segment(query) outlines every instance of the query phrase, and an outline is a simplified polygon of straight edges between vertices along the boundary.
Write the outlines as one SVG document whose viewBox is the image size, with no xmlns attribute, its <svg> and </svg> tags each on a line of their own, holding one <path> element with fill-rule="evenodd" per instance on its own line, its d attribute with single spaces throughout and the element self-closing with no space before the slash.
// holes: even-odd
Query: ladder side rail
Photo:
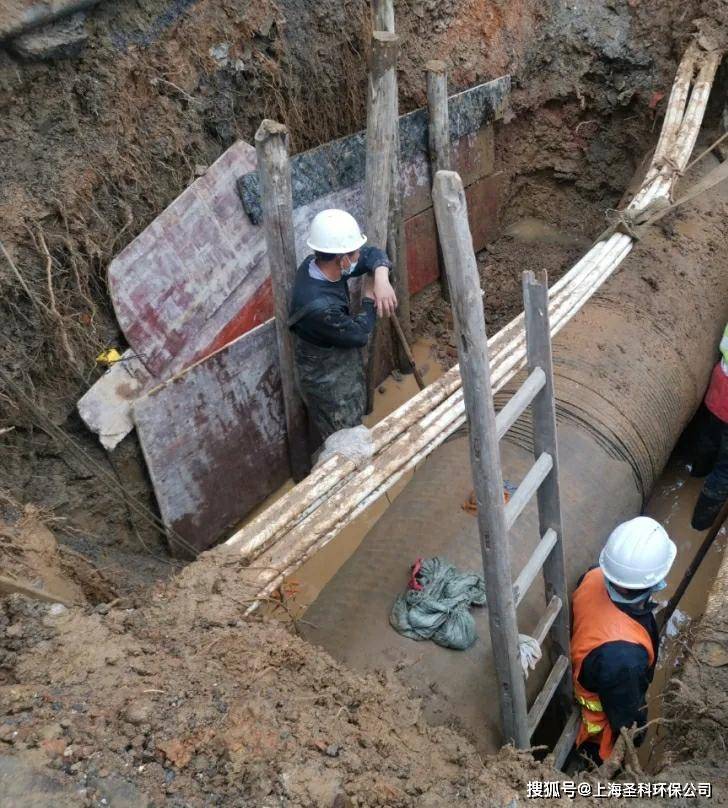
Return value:
<svg viewBox="0 0 728 808">
<path fill-rule="evenodd" d="M 537 496 L 540 530 L 542 535 L 550 529 L 556 532 L 557 540 L 553 549 L 544 562 L 545 599 L 548 604 L 555 595 L 564 603 L 549 632 L 552 660 L 564 656 L 570 660 L 570 623 L 566 574 L 563 543 L 563 527 L 559 487 L 559 468 L 551 338 L 548 311 L 548 289 L 546 272 L 541 272 L 537 279 L 533 272 L 528 271 L 523 274 L 524 307 L 527 339 L 527 355 L 529 371 L 541 366 L 546 376 L 546 384 L 532 402 L 534 457 L 538 458 L 545 452 L 552 457 L 552 468 L 540 487 Z M 562 677 L 557 692 L 562 707 L 565 712 L 573 702 L 573 688 L 570 661 L 568 675 Z"/>
<path fill-rule="evenodd" d="M 449 171 L 437 171 L 433 188 L 434 207 L 449 284 L 456 329 L 465 407 L 468 419 L 471 463 L 486 586 L 492 650 L 499 687 L 502 728 L 505 739 L 522 748 L 529 747 L 528 715 L 524 677 L 520 662 L 516 610 L 512 586 L 509 546 L 503 497 L 503 486 L 482 299 L 479 276 L 468 221 L 464 189 L 459 174 Z"/>
</svg>

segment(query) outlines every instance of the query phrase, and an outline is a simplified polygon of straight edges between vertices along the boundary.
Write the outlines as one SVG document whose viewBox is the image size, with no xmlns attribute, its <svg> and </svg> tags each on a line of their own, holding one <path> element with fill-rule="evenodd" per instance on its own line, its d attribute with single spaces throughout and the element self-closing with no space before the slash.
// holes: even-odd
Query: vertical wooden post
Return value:
<svg viewBox="0 0 728 808">
<path fill-rule="evenodd" d="M 290 303 L 296 268 L 296 262 L 291 177 L 288 149 L 288 129 L 282 124 L 267 119 L 262 121 L 255 138 L 263 214 L 263 220 L 274 299 L 277 343 L 285 412 L 289 456 L 294 480 L 299 481 L 310 472 L 310 455 L 308 450 L 306 410 L 295 385 L 294 352 L 293 336 L 287 326 Z"/>
<path fill-rule="evenodd" d="M 390 32 L 374 31 L 372 37 L 372 47 L 368 94 L 365 179 L 366 231 L 368 243 L 382 247 L 386 246 L 389 220 L 389 208 L 396 125 L 396 67 L 398 51 L 398 38 Z M 367 413 L 372 410 L 378 372 L 385 351 L 391 354 L 392 348 L 391 328 L 383 321 L 377 321 L 370 344 L 367 379 Z"/>
<path fill-rule="evenodd" d="M 431 60 L 425 64 L 429 120 L 428 125 L 429 153 L 430 164 L 433 180 L 438 171 L 447 171 L 451 170 L 447 76 L 447 71 L 445 63 L 439 60 Z M 446 270 L 443 259 L 440 241 L 438 235 L 438 261 L 440 268 L 440 282 L 442 298 L 447 302 L 451 301 Z"/>
<path fill-rule="evenodd" d="M 540 530 L 542 537 L 549 528 L 557 534 L 557 541 L 544 563 L 543 570 L 547 605 L 554 594 L 562 599 L 563 605 L 550 630 L 552 662 L 562 655 L 570 660 L 570 630 L 563 542 L 563 530 L 559 488 L 559 470 L 551 339 L 548 309 L 548 289 L 546 272 L 539 273 L 538 280 L 532 271 L 522 273 L 528 367 L 530 372 L 538 366 L 545 372 L 546 384 L 531 403 L 534 453 L 536 460 L 545 451 L 554 460 L 551 470 L 539 488 L 537 496 Z M 561 680 L 557 691 L 562 709 L 568 709 L 572 701 L 572 679 L 570 670 Z"/>
<path fill-rule="evenodd" d="M 411 342 L 412 338 L 410 311 L 410 297 L 406 242 L 403 215 L 403 187 L 400 163 L 400 150 L 398 89 L 395 85 L 394 115 L 395 119 L 395 140 L 394 153 L 391 165 L 392 176 L 390 192 L 388 237 L 386 248 L 390 259 L 394 266 L 394 275 L 398 301 L 398 317 L 406 342 Z M 372 0 L 373 29 L 395 33 L 394 0 Z M 414 368 L 401 342 L 395 341 L 395 353 L 399 370 L 404 373 L 413 372 Z"/>
<path fill-rule="evenodd" d="M 525 748 L 530 744 L 524 676 L 519 659 L 518 634 L 505 515 L 499 448 L 491 384 L 486 332 L 479 276 L 468 223 L 466 201 L 461 179 L 456 172 L 441 171 L 436 174 L 433 189 L 434 207 L 449 279 L 459 348 L 460 370 L 469 429 L 471 462 L 485 577 L 492 648 L 499 685 L 502 727 L 505 739 Z"/>
</svg>

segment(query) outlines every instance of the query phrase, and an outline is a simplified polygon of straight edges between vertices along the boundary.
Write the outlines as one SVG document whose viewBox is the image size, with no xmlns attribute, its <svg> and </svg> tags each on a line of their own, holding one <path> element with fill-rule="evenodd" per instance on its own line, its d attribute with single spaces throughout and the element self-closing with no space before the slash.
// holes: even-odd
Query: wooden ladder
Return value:
<svg viewBox="0 0 728 808">
<path fill-rule="evenodd" d="M 507 628 L 508 659 L 494 658 L 500 682 L 502 724 L 505 735 L 519 747 L 528 747 L 550 701 L 557 696 L 568 719 L 554 750 L 557 766 L 562 765 L 573 743 L 579 724 L 579 712 L 574 706 L 571 672 L 569 610 L 562 536 L 563 532 L 559 484 L 557 435 L 546 272 L 537 279 L 533 272 L 523 272 L 523 288 L 528 376 L 520 387 L 494 419 L 498 443 L 522 414 L 531 407 L 533 444 L 535 461 L 507 504 L 500 495 L 487 506 L 502 511 L 504 531 L 494 542 L 502 548 L 509 548 L 509 532 L 533 496 L 537 497 L 540 541 L 515 581 L 500 579 L 504 588 L 512 590 L 512 597 L 499 598 L 501 608 L 511 611 L 506 620 L 498 609 L 489 608 L 491 633 Z M 517 608 L 540 571 L 544 574 L 546 608 L 533 633 L 540 646 L 548 638 L 553 666 L 541 690 L 531 706 L 527 707 L 524 678 L 519 667 Z M 501 479 L 500 452 L 496 451 L 487 460 L 499 467 L 490 473 Z M 483 557 L 487 568 L 493 556 L 489 553 Z"/>
<path fill-rule="evenodd" d="M 557 766 L 563 764 L 577 731 L 580 717 L 574 706 L 571 676 L 569 615 L 562 536 L 557 443 L 547 281 L 545 271 L 537 278 L 531 271 L 523 274 L 523 285 L 528 377 L 496 416 L 494 407 L 480 279 L 469 227 L 465 194 L 461 179 L 455 172 L 438 171 L 433 186 L 433 198 L 439 234 L 449 281 L 458 342 L 463 395 L 468 424 L 471 464 L 484 569 L 492 650 L 499 688 L 501 723 L 505 739 L 524 749 L 532 746 L 531 739 L 551 700 L 557 696 L 569 718 L 554 750 Z M 548 638 L 553 665 L 543 687 L 529 709 L 527 704 L 525 680 L 519 656 L 517 608 L 541 569 L 545 583 L 546 608 L 533 633 L 540 645 Z M 504 503 L 499 442 L 529 406 L 532 416 L 535 461 L 508 503 Z M 537 496 L 540 542 L 514 582 L 511 576 L 509 532 L 533 496 Z"/>
</svg>

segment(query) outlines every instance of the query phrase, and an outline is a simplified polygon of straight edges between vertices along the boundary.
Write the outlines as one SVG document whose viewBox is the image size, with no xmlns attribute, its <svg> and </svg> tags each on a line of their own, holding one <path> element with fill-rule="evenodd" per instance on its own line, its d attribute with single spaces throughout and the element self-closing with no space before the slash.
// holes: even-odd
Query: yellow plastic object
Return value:
<svg viewBox="0 0 728 808">
<path fill-rule="evenodd" d="M 122 359 L 122 354 L 115 348 L 108 348 L 100 353 L 96 358 L 96 362 L 99 364 L 108 367 Z"/>
</svg>

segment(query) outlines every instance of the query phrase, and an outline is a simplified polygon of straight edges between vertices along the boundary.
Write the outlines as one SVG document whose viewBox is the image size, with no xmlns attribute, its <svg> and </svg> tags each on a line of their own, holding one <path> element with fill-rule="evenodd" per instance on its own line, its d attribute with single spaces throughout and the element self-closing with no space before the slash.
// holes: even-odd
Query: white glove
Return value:
<svg viewBox="0 0 728 808">
<path fill-rule="evenodd" d="M 534 670 L 542 655 L 541 649 L 536 639 L 528 635 L 520 634 L 518 638 L 519 646 L 520 662 L 526 679 L 529 674 L 529 670 Z"/>
</svg>

